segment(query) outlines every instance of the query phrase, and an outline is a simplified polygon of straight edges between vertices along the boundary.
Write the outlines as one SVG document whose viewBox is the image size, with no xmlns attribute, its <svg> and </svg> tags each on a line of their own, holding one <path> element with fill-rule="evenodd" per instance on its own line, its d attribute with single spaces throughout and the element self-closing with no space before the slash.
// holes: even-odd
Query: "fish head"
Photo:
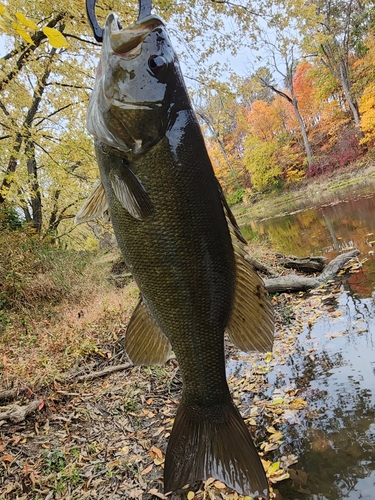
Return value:
<svg viewBox="0 0 375 500">
<path fill-rule="evenodd" d="M 137 154 L 145 152 L 162 138 L 168 128 L 175 107 L 183 104 L 185 92 L 181 93 L 176 92 L 177 87 L 184 86 L 177 58 L 169 38 L 165 25 L 159 17 L 151 15 L 123 29 L 117 16 L 111 12 L 106 21 L 103 36 L 103 45 L 94 88 L 90 100 L 87 117 L 87 128 L 96 138 L 112 147 L 128 153 Z"/>
</svg>

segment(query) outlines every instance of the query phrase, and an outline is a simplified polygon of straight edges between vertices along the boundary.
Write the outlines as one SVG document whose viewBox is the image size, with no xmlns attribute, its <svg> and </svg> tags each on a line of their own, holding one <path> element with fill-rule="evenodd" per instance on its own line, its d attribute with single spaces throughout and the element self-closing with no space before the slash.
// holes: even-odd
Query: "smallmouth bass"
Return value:
<svg viewBox="0 0 375 500">
<path fill-rule="evenodd" d="M 259 457 L 248 430 L 232 401 L 225 375 L 224 334 L 226 330 L 232 341 L 243 350 L 271 351 L 273 336 L 273 319 L 272 308 L 262 282 L 245 258 L 244 242 L 216 178 L 187 92 L 179 65 L 165 26 L 160 18 L 150 15 L 124 29 L 114 13 L 107 18 L 103 34 L 103 46 L 95 84 L 88 108 L 87 127 L 95 139 L 95 147 L 101 180 L 76 217 L 78 224 L 108 211 L 120 249 L 141 293 L 141 298 L 128 325 L 125 349 L 134 364 L 164 364 L 173 348 L 179 364 L 183 381 L 183 393 L 167 448 L 164 473 L 165 492 L 213 476 L 241 494 L 269 498 L 268 483 Z"/>
</svg>

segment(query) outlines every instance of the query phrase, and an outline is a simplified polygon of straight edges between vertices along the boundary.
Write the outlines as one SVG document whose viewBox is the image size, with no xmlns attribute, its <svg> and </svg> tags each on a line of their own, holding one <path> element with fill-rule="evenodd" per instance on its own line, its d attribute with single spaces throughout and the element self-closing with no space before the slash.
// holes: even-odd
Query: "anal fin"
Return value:
<svg viewBox="0 0 375 500">
<path fill-rule="evenodd" d="M 141 299 L 133 313 L 126 332 L 125 343 L 125 350 L 131 360 L 134 364 L 142 365 L 163 364 L 168 360 L 171 350 L 170 342 L 160 329 L 150 314 L 147 308 Z"/>
</svg>

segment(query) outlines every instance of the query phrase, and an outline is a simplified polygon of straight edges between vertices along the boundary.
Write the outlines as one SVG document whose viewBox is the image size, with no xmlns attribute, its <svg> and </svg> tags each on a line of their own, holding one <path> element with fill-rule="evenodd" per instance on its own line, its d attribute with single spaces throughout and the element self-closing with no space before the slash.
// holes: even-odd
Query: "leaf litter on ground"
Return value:
<svg viewBox="0 0 375 500">
<path fill-rule="evenodd" d="M 188 485 L 182 490 L 166 496 L 163 491 L 163 470 L 166 447 L 180 398 L 182 387 L 177 361 L 171 358 L 165 366 L 138 367 L 130 366 L 123 371 L 114 372 L 104 377 L 78 383 L 73 376 L 55 380 L 53 384 L 34 394 L 32 390 L 21 393 L 17 402 L 21 407 L 34 399 L 43 400 L 37 410 L 22 422 L 0 421 L 0 498 L 5 500 L 18 499 L 116 499 L 129 498 L 147 500 L 154 498 L 167 499 L 187 498 L 191 500 L 252 500 L 227 489 L 223 483 L 213 478 L 196 485 Z M 321 315 L 327 313 L 326 299 L 334 297 L 340 291 L 334 281 L 310 293 L 297 295 L 281 294 L 272 298 L 276 315 L 276 336 L 273 352 L 264 354 L 243 354 L 227 340 L 228 380 L 231 392 L 254 438 L 271 486 L 271 498 L 277 498 L 277 483 L 288 478 L 293 470 L 289 468 L 298 461 L 298 450 L 284 450 L 283 425 L 293 425 L 307 416 L 309 403 L 304 393 L 295 387 L 271 388 L 268 377 L 273 370 L 281 378 L 283 366 L 294 352 L 296 338 L 306 326 L 310 328 Z M 75 368 L 76 373 L 86 373 L 94 368 L 99 370 L 114 362 L 126 364 L 127 360 L 119 341 L 116 350 L 109 344 L 98 342 L 94 351 Z M 313 357 L 317 348 L 312 344 L 306 354 Z M 14 402 L 0 409 L 0 413 L 9 410 Z"/>
</svg>

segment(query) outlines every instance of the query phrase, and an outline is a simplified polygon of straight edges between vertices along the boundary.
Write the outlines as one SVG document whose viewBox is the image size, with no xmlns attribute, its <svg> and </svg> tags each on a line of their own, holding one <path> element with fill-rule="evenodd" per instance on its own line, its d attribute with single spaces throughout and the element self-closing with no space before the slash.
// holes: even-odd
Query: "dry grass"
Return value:
<svg viewBox="0 0 375 500">
<path fill-rule="evenodd" d="M 137 300 L 138 292 L 133 283 L 122 289 L 116 287 L 109 280 L 111 265 L 118 255 L 102 257 L 89 254 L 68 252 L 45 244 L 19 231 L 9 231 L 0 237 L 0 281 L 3 285 L 0 294 L 0 371 L 3 382 L 0 388 L 25 387 L 33 391 L 51 383 L 54 379 L 62 379 L 88 359 L 90 355 L 110 357 L 114 346 L 119 342 Z"/>
</svg>

